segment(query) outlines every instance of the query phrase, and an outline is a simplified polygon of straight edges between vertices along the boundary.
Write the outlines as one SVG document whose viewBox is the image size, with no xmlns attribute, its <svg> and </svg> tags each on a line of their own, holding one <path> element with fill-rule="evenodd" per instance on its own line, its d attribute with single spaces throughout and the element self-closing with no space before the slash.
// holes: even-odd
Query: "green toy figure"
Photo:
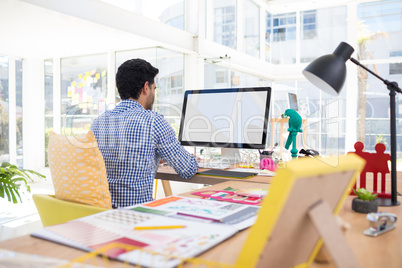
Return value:
<svg viewBox="0 0 402 268">
<path fill-rule="evenodd" d="M 292 157 L 297 157 L 298 153 L 298 149 L 296 147 L 296 139 L 298 132 L 302 132 L 301 125 L 302 127 L 302 119 L 301 117 L 295 110 L 291 109 L 287 109 L 284 114 L 284 115 L 289 117 L 288 125 L 289 125 L 288 131 L 289 131 L 288 139 L 287 139 L 285 147 L 288 150 L 290 146 L 293 142 L 292 150 L 291 148 L 291 153 Z"/>
</svg>

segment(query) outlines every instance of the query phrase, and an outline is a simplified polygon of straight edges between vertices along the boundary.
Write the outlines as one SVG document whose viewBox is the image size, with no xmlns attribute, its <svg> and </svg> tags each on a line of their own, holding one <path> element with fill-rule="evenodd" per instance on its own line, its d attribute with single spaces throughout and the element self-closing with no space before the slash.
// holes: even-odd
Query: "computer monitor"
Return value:
<svg viewBox="0 0 402 268">
<path fill-rule="evenodd" d="M 185 91 L 179 135 L 179 140 L 183 146 L 217 147 L 224 148 L 233 148 L 262 149 L 266 147 L 266 143 L 271 91 L 271 87 L 256 87 L 252 88 L 237 88 L 215 89 L 189 90 Z"/>
<path fill-rule="evenodd" d="M 299 110 L 298 107 L 297 95 L 294 93 L 288 93 L 288 98 L 289 108 L 294 110 L 297 111 Z"/>
</svg>

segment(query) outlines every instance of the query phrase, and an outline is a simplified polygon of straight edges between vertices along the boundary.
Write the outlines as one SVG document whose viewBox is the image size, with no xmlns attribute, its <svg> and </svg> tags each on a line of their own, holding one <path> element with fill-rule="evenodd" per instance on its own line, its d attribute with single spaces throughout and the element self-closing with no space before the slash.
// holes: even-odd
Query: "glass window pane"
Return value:
<svg viewBox="0 0 402 268">
<path fill-rule="evenodd" d="M 401 23 L 402 19 L 402 2 L 395 0 L 388 0 L 363 3 L 358 5 L 358 16 L 359 22 L 358 35 L 358 45 L 356 50 L 357 58 L 364 63 L 365 60 L 375 60 L 388 59 L 394 57 L 399 57 L 402 50 L 402 27 Z M 357 124 L 358 134 L 357 139 L 365 143 L 365 149 L 373 151 L 377 141 L 381 139 L 385 142 L 387 151 L 389 152 L 390 139 L 389 104 L 388 90 L 381 81 L 372 75 L 368 74 L 364 69 L 359 68 L 358 73 L 358 88 L 359 92 L 358 105 L 358 115 Z M 398 63 L 371 64 L 366 66 L 386 79 L 392 80 L 386 76 L 391 73 L 393 81 L 401 82 L 402 76 L 402 63 Z M 396 113 L 397 121 L 401 116 L 400 107 L 401 97 L 398 93 L 397 97 Z M 397 152 L 401 153 L 402 144 L 401 146 L 402 139 L 400 133 L 397 137 Z M 401 124 L 397 124 L 397 134 L 401 132 Z"/>
<path fill-rule="evenodd" d="M 265 39 L 265 61 L 270 62 L 271 60 L 271 48 L 272 36 L 271 38 L 272 29 L 271 24 L 272 26 L 272 17 L 270 13 L 266 12 L 266 16 L 265 20 L 266 20 Z"/>
<path fill-rule="evenodd" d="M 244 1 L 244 50 L 246 54 L 256 57 L 259 57 L 260 47 L 260 33 L 259 35 L 260 30 L 259 11 L 259 7 L 255 3 L 250 0 Z"/>
<path fill-rule="evenodd" d="M 16 165 L 21 168 L 23 167 L 23 93 L 22 80 L 23 70 L 22 65 L 23 67 L 23 61 L 19 59 L 16 59 L 15 63 L 16 67 L 16 144 L 17 151 L 16 153 L 17 157 L 16 161 L 17 159 Z"/>
<path fill-rule="evenodd" d="M 302 11 L 301 14 L 301 29 L 302 27 L 301 35 L 301 39 L 312 39 L 316 37 L 317 35 L 317 31 L 316 26 L 317 28 L 316 21 L 316 10 L 311 10 L 309 11 Z"/>
<path fill-rule="evenodd" d="M 297 81 L 294 93 L 297 93 L 299 112 L 303 119 L 307 119 L 306 142 L 307 148 L 315 149 L 324 155 L 341 154 L 345 153 L 345 140 L 346 134 L 345 130 L 346 124 L 346 103 L 345 94 L 346 90 L 341 91 L 339 97 L 334 99 L 331 95 L 324 93 L 307 81 Z"/>
<path fill-rule="evenodd" d="M 214 41 L 225 46 L 236 49 L 237 45 L 236 38 L 237 38 L 236 15 L 236 0 L 225 0 L 221 1 L 214 1 L 213 3 L 214 33 Z"/>
<path fill-rule="evenodd" d="M 149 48 L 120 52 L 116 52 L 116 70 L 121 64 L 127 60 L 135 58 L 141 58 L 147 61 L 155 67 L 159 69 L 159 73 L 156 77 L 156 89 L 155 100 L 153 108 L 156 112 L 163 114 L 165 118 L 175 130 L 178 135 L 184 90 L 184 54 L 161 48 Z"/>
<path fill-rule="evenodd" d="M 274 23 L 273 22 L 272 31 L 273 33 L 271 47 L 270 45 L 271 53 L 271 63 L 278 64 L 292 64 L 296 62 L 296 13 L 294 12 L 292 13 L 278 14 L 272 15 Z M 280 23 L 275 23 L 276 19 Z"/>
<path fill-rule="evenodd" d="M 347 38 L 346 34 L 347 34 L 346 6 L 340 6 L 336 7 L 305 11 L 301 12 L 301 22 L 300 59 L 301 63 L 310 62 L 318 57 L 332 52 L 341 41 L 345 41 Z"/>
<path fill-rule="evenodd" d="M 53 60 L 45 60 L 44 63 L 45 86 L 45 142 L 45 166 L 48 167 L 48 159 L 47 157 L 48 153 L 48 149 L 49 137 L 50 133 L 53 129 L 53 119 L 54 115 L 53 110 Z"/>
<path fill-rule="evenodd" d="M 81 132 L 88 131 L 94 118 L 104 111 L 107 98 L 107 54 L 67 58 L 61 59 L 61 73 L 62 77 L 61 84 L 61 104 L 62 126 L 62 133 L 67 134 L 72 134 L 76 132 Z"/>
<path fill-rule="evenodd" d="M 389 153 L 390 137 L 390 104 L 389 91 L 382 81 L 374 76 L 359 70 L 358 80 L 361 88 L 366 88 L 364 92 L 359 91 L 364 95 L 364 98 L 358 98 L 358 117 L 357 121 L 358 127 L 358 138 L 364 136 L 365 150 L 373 151 L 378 139 L 382 138 L 386 147 L 386 152 Z M 397 122 L 396 126 L 397 138 L 397 150 L 400 154 L 402 150 L 402 125 Z M 400 94 L 396 94 L 396 113 L 397 121 L 402 115 L 402 98 Z M 389 68 L 389 64 L 375 64 L 375 66 L 367 66 L 373 69 L 375 68 L 381 76 L 385 73 L 386 74 Z M 400 81 L 402 77 L 400 73 L 399 75 L 395 75 L 396 81 Z M 365 75 L 367 75 L 367 79 L 364 79 Z"/>
<path fill-rule="evenodd" d="M 386 1 L 379 1 L 361 4 L 358 5 L 359 33 L 359 46 L 364 46 L 363 50 L 368 51 L 370 55 L 370 58 L 377 59 L 384 58 L 388 58 L 392 51 L 402 51 L 402 43 L 399 41 L 402 40 L 402 5 L 401 1 L 388 0 Z M 368 56 L 368 53 L 363 53 L 361 60 Z"/>
<path fill-rule="evenodd" d="M 9 62 L 7 57 L 0 56 L 0 162 L 10 162 L 9 151 Z"/>
</svg>

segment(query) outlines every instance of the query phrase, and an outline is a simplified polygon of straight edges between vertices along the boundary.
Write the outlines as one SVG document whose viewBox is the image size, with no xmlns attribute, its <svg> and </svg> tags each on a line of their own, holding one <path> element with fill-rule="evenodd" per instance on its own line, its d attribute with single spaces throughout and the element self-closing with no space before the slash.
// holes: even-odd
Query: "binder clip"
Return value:
<svg viewBox="0 0 402 268">
<path fill-rule="evenodd" d="M 370 228 L 364 231 L 363 233 L 368 236 L 372 236 L 375 237 L 383 233 L 391 230 L 395 228 L 395 223 L 397 219 L 396 215 L 392 213 L 382 212 L 378 212 L 374 213 L 368 213 L 367 216 L 367 220 L 368 220 L 370 224 Z"/>
</svg>

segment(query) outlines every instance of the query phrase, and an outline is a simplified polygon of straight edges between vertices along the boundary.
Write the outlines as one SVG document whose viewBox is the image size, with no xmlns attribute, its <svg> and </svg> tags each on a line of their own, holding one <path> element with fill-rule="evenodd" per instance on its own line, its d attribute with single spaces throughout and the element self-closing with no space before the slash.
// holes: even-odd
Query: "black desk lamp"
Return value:
<svg viewBox="0 0 402 268">
<path fill-rule="evenodd" d="M 385 83 L 389 91 L 390 101 L 390 121 L 391 143 L 391 199 L 380 199 L 379 205 L 384 206 L 396 206 L 400 204 L 397 200 L 397 183 L 396 160 L 396 117 L 395 100 L 396 92 L 402 93 L 402 91 L 396 82 L 391 82 L 382 78 L 364 66 L 350 55 L 355 51 L 350 45 L 344 42 L 341 42 L 332 54 L 322 56 L 310 63 L 302 72 L 305 77 L 313 84 L 324 91 L 332 95 L 338 95 L 344 83 L 346 76 L 346 67 L 345 63 L 349 59 L 354 63 L 367 71 Z"/>
</svg>

